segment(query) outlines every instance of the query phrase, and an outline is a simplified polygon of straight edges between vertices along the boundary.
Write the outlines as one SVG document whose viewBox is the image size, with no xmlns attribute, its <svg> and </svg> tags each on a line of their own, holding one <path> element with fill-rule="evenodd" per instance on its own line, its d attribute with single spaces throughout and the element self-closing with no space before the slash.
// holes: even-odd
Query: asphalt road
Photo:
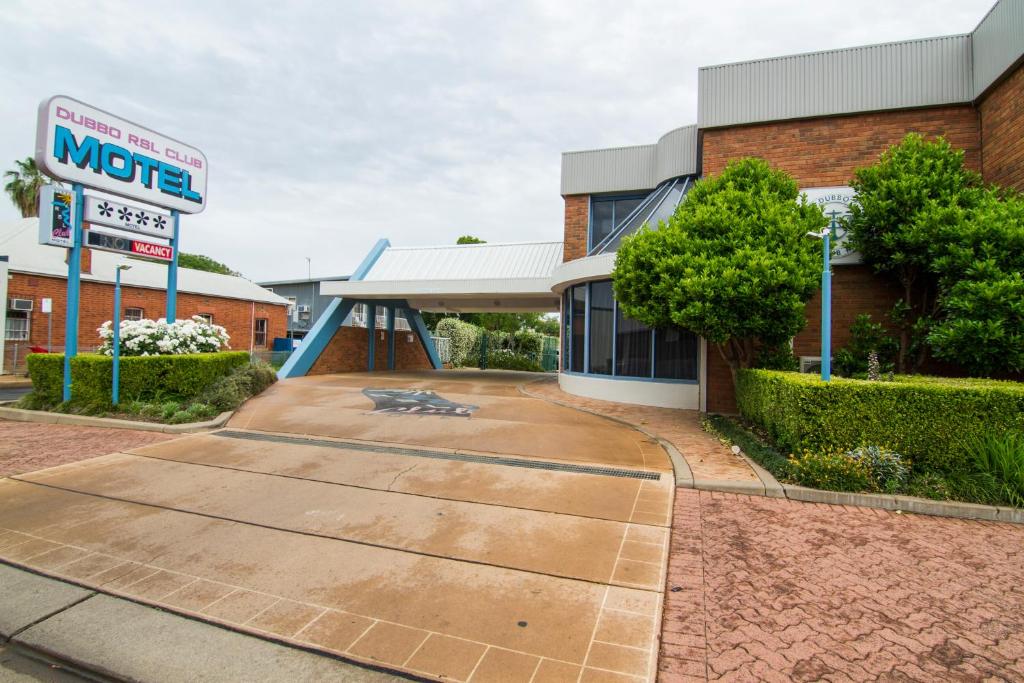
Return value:
<svg viewBox="0 0 1024 683">
<path fill-rule="evenodd" d="M 0 402 L 17 400 L 31 391 L 31 387 L 24 387 L 20 388 L 0 388 Z"/>
</svg>

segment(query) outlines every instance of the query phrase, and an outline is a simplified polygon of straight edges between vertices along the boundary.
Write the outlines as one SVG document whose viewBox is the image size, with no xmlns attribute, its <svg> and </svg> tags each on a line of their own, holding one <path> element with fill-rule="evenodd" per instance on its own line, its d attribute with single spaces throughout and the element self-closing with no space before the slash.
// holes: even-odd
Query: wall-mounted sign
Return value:
<svg viewBox="0 0 1024 683">
<path fill-rule="evenodd" d="M 99 225 L 167 239 L 173 239 L 173 222 L 170 216 L 159 212 L 119 203 L 102 197 L 85 196 L 83 218 L 84 222 L 91 225 Z"/>
<path fill-rule="evenodd" d="M 90 230 L 85 232 L 85 246 L 101 250 L 146 257 L 167 261 L 172 261 L 174 252 L 173 247 L 168 245 L 160 244 L 102 233 Z"/>
<path fill-rule="evenodd" d="M 202 151 L 68 97 L 56 95 L 41 103 L 38 116 L 35 159 L 40 169 L 51 177 L 186 213 L 198 213 L 206 206 L 207 160 Z"/>
<path fill-rule="evenodd" d="M 75 213 L 78 209 L 74 193 L 70 190 L 59 188 L 54 185 L 43 185 L 40 191 L 39 222 L 39 244 L 69 248 L 73 247 L 74 221 Z"/>
<path fill-rule="evenodd" d="M 801 189 L 802 193 L 806 195 L 808 202 L 820 206 L 831 227 L 831 239 L 833 250 L 833 263 L 859 263 L 861 259 L 860 254 L 848 248 L 846 231 L 841 221 L 850 215 L 850 205 L 853 201 L 855 195 L 852 188 L 844 186 L 838 187 L 812 188 Z"/>
</svg>

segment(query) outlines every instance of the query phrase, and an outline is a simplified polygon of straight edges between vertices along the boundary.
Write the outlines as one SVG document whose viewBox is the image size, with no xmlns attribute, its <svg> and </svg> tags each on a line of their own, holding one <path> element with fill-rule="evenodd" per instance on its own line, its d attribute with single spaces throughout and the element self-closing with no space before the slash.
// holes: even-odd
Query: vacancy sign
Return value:
<svg viewBox="0 0 1024 683">
<path fill-rule="evenodd" d="M 56 95 L 41 103 L 38 114 L 35 159 L 40 169 L 51 177 L 140 201 L 156 206 L 188 213 L 200 213 L 206 205 L 207 160 L 204 154 L 195 148 L 68 97 Z"/>
<path fill-rule="evenodd" d="M 101 250 L 146 257 L 172 262 L 174 253 L 173 246 L 143 241 L 127 237 L 116 236 L 104 233 L 95 232 L 90 230 L 85 232 L 85 246 Z"/>
<path fill-rule="evenodd" d="M 39 244 L 70 248 L 73 247 L 74 221 L 75 213 L 78 209 L 74 194 L 69 190 L 48 184 L 41 187 L 39 195 Z"/>
<path fill-rule="evenodd" d="M 168 239 L 173 239 L 173 223 L 168 215 L 134 206 L 126 205 L 104 198 L 89 195 L 85 197 L 84 222 L 90 225 L 98 225 Z"/>
</svg>

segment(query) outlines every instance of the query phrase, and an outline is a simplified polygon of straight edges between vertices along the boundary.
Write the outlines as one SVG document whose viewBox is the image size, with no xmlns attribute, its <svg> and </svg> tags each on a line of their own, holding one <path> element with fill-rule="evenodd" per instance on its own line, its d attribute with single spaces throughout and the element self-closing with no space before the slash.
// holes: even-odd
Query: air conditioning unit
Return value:
<svg viewBox="0 0 1024 683">
<path fill-rule="evenodd" d="M 33 309 L 33 299 L 28 299 L 10 298 L 9 310 L 16 311 L 31 312 Z"/>
<path fill-rule="evenodd" d="M 298 305 L 297 308 L 297 312 L 301 314 L 303 314 L 303 313 L 307 314 L 311 312 L 311 307 L 308 305 Z"/>
</svg>

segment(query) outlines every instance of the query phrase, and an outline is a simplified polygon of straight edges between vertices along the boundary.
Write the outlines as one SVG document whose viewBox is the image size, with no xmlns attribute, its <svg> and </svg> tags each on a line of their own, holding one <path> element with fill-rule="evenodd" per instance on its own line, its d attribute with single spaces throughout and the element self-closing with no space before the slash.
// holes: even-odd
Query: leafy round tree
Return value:
<svg viewBox="0 0 1024 683">
<path fill-rule="evenodd" d="M 928 140 L 918 133 L 909 133 L 899 144 L 889 147 L 874 165 L 857 170 L 851 183 L 856 195 L 848 222 L 850 243 L 876 271 L 893 276 L 902 287 L 903 297 L 893 314 L 900 329 L 900 345 L 897 360 L 897 370 L 902 373 L 919 369 L 925 360 L 927 347 L 923 339 L 937 310 L 938 278 L 932 267 L 941 224 L 928 218 L 929 212 L 958 207 L 968 209 L 976 205 L 983 194 L 981 177 L 964 167 L 964 151 L 955 149 L 943 138 Z"/>
<path fill-rule="evenodd" d="M 613 277 L 616 298 L 625 314 L 653 327 L 676 325 L 697 333 L 716 347 L 733 372 L 752 365 L 758 344 L 773 346 L 787 341 L 805 326 L 805 305 L 817 289 L 821 267 L 820 242 L 808 238 L 806 232 L 819 231 L 827 224 L 820 208 L 805 201 L 793 179 L 783 171 L 771 168 L 763 159 L 749 158 L 730 162 L 720 175 L 699 180 L 668 222 L 657 230 L 647 227 L 624 240 L 618 252 Z"/>
</svg>

